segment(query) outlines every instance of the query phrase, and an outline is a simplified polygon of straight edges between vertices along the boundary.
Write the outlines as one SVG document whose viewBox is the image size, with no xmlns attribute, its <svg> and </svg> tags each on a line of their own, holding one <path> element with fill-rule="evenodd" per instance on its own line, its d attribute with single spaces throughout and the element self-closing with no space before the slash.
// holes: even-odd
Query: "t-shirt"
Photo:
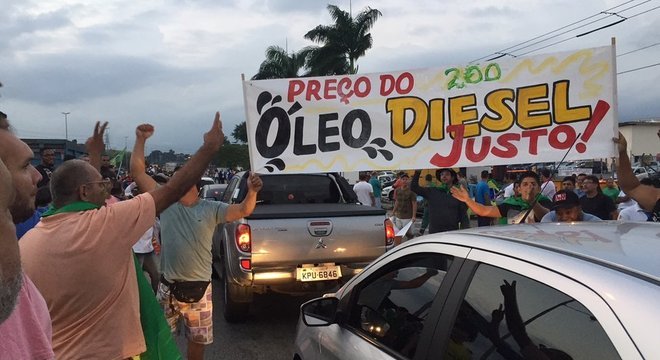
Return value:
<svg viewBox="0 0 660 360">
<path fill-rule="evenodd" d="M 372 187 L 374 195 L 376 198 L 380 198 L 382 193 L 382 190 L 380 182 L 376 177 L 372 177 L 369 181 Z"/>
<path fill-rule="evenodd" d="M 504 198 L 508 198 L 512 196 L 514 196 L 514 183 L 512 183 L 505 187 L 503 196 Z"/>
<path fill-rule="evenodd" d="M 192 206 L 186 206 L 178 202 L 172 205 L 160 214 L 161 234 L 161 270 L 166 279 L 170 281 L 207 281 L 211 280 L 212 255 L 211 250 L 213 233 L 217 225 L 225 222 L 226 211 L 229 205 L 223 202 L 200 199 Z"/>
<path fill-rule="evenodd" d="M 146 348 L 141 326 L 136 271 L 131 249 L 136 240 L 153 225 L 156 214 L 154 200 L 150 194 L 144 193 L 130 200 L 88 211 L 55 214 L 45 218 L 19 241 L 24 270 L 30 277 L 45 299 L 51 316 L 53 329 L 53 349 L 58 359 L 124 359 L 144 352 Z"/>
<path fill-rule="evenodd" d="M 23 285 L 19 293 L 15 309 L 11 314 L 0 326 L 0 360 L 31 359 L 31 360 L 54 359 L 55 357 L 51 344 L 52 332 L 51 320 L 46 303 L 43 298 L 27 275 L 23 273 Z"/>
<path fill-rule="evenodd" d="M 639 222 L 645 222 L 649 220 L 649 213 L 645 212 L 636 202 L 634 205 L 624 209 L 619 213 L 618 220 L 630 221 Z"/>
<path fill-rule="evenodd" d="M 621 211 L 629 207 L 633 206 L 638 203 L 637 202 L 631 198 L 628 198 L 630 199 L 624 202 L 620 202 L 617 207 L 619 211 Z M 618 197 L 620 200 L 620 201 L 627 196 L 626 195 L 623 191 L 620 191 Z"/>
<path fill-rule="evenodd" d="M 541 222 L 545 223 L 546 222 L 556 222 L 560 221 L 558 219 L 555 211 L 549 211 L 541 220 Z M 601 219 L 596 216 L 586 213 L 583 212 L 583 217 L 582 221 L 586 222 L 597 221 L 602 221 Z"/>
<path fill-rule="evenodd" d="M 616 210 L 616 207 L 612 199 L 600 193 L 597 193 L 596 197 L 590 198 L 586 195 L 579 199 L 584 212 L 589 213 L 598 217 L 604 220 L 608 220 L 612 218 L 610 214 Z"/>
<path fill-rule="evenodd" d="M 394 216 L 401 219 L 411 219 L 413 215 L 412 206 L 412 202 L 416 200 L 417 195 L 408 188 L 398 188 L 395 192 L 396 198 L 396 202 L 393 211 Z"/>
<path fill-rule="evenodd" d="M 475 201 L 480 204 L 485 205 L 491 205 L 491 202 L 487 200 L 487 196 L 490 196 L 490 189 L 486 181 L 482 180 L 480 181 L 479 181 L 476 188 Z"/>
<path fill-rule="evenodd" d="M 51 174 L 52 176 L 53 169 L 52 167 L 43 165 L 44 164 L 40 164 L 36 166 L 35 165 L 35 169 L 41 174 L 42 178 L 37 184 L 37 187 L 40 188 L 44 186 L 48 186 L 49 185 Z"/>
<path fill-rule="evenodd" d="M 620 191 L 618 188 L 612 188 L 606 187 L 602 189 L 604 195 L 609 197 L 610 198 L 616 203 L 616 201 L 619 195 Z"/>
<path fill-rule="evenodd" d="M 548 181 L 542 184 L 541 187 L 542 191 L 542 195 L 546 196 L 547 198 L 552 199 L 556 192 L 556 188 L 554 182 L 550 180 L 548 180 Z"/>
<path fill-rule="evenodd" d="M 365 205 L 369 206 L 373 206 L 372 201 L 370 194 L 374 192 L 371 184 L 364 181 L 360 181 L 353 186 L 353 189 L 357 196 L 359 202 Z"/>
</svg>

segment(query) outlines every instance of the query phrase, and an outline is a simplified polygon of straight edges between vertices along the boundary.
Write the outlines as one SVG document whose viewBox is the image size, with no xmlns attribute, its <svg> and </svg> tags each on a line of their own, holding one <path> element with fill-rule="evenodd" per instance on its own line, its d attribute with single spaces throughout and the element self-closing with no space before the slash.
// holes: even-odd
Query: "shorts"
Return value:
<svg viewBox="0 0 660 360">
<path fill-rule="evenodd" d="M 198 344 L 211 344 L 213 340 L 212 286 L 210 282 L 205 293 L 200 301 L 193 303 L 189 303 L 181 302 L 172 296 L 168 286 L 161 281 L 158 286 L 157 298 L 165 314 L 166 319 L 171 328 L 173 334 L 177 334 L 177 327 L 180 318 L 183 318 L 186 338 L 191 341 Z"/>
</svg>

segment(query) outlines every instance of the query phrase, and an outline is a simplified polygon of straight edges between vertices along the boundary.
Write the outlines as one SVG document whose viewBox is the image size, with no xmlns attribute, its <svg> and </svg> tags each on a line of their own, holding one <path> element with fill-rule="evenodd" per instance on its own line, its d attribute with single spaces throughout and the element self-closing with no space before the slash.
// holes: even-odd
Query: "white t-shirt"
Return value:
<svg viewBox="0 0 660 360">
<path fill-rule="evenodd" d="M 618 206 L 618 210 L 621 211 L 625 209 L 633 206 L 637 204 L 637 202 L 631 198 L 628 201 L 619 203 Z M 623 198 L 627 195 L 622 191 L 621 190 L 618 196 L 619 198 Z"/>
<path fill-rule="evenodd" d="M 510 197 L 514 195 L 514 183 L 512 183 L 505 187 L 503 196 L 504 196 L 505 199 Z"/>
<path fill-rule="evenodd" d="M 358 201 L 364 205 L 369 206 L 374 206 L 372 202 L 370 194 L 373 194 L 373 186 L 365 181 L 360 181 L 353 186 L 353 189 L 356 194 L 358 198 Z"/>
<path fill-rule="evenodd" d="M 554 182 L 550 180 L 541 185 L 542 193 L 545 196 L 550 199 L 552 199 L 556 192 L 556 188 Z"/>
<path fill-rule="evenodd" d="M 640 207 L 636 202 L 633 206 L 628 207 L 624 209 L 619 213 L 618 220 L 632 221 L 639 222 L 644 222 L 648 221 L 648 217 L 646 213 Z"/>
</svg>

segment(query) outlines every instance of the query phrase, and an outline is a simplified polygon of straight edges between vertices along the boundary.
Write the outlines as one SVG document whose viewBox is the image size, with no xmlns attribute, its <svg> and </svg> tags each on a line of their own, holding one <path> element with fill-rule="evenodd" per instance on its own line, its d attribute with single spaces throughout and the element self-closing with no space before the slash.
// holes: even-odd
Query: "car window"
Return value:
<svg viewBox="0 0 660 360">
<path fill-rule="evenodd" d="M 434 326 L 426 321 L 433 301 L 454 257 L 434 254 L 424 254 L 424 256 L 417 256 L 402 260 L 383 269 L 364 285 L 360 287 L 352 298 L 355 303 L 351 306 L 349 324 L 360 333 L 385 346 L 395 352 L 407 358 L 413 358 L 416 351 L 419 338 L 425 326 Z"/>
<path fill-rule="evenodd" d="M 503 269 L 481 263 L 477 269 L 459 309 L 450 337 L 446 352 L 446 358 L 501 359 L 619 359 L 620 357 L 598 321 L 585 306 L 563 293 L 542 283 Z"/>
<path fill-rule="evenodd" d="M 238 176 L 234 176 L 230 181 L 225 191 L 223 196 L 222 201 L 228 204 L 231 204 L 231 200 L 233 196 L 234 191 L 240 179 Z"/>
</svg>

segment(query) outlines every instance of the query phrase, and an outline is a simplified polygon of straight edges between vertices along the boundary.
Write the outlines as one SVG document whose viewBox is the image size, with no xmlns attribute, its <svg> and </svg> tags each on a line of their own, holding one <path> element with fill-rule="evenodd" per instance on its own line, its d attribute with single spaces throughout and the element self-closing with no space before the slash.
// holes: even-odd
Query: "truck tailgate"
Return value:
<svg viewBox="0 0 660 360">
<path fill-rule="evenodd" d="M 253 268 L 266 267 L 274 267 L 293 264 L 313 264 L 330 262 L 340 264 L 370 262 L 386 251 L 384 226 L 385 210 L 354 204 L 289 204 L 258 206 L 251 216 L 247 218 L 252 234 L 252 264 Z"/>
</svg>

